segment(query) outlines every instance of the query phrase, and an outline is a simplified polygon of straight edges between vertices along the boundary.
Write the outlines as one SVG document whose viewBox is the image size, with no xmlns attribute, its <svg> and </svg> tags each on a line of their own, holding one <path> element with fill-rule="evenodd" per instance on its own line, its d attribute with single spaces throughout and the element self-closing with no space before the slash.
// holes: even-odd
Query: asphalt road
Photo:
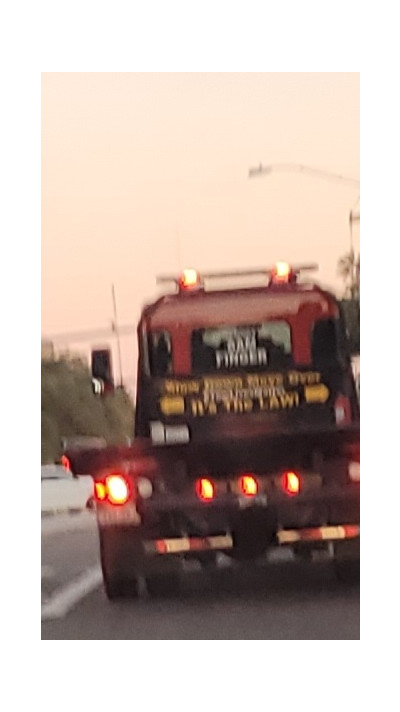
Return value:
<svg viewBox="0 0 400 712">
<path fill-rule="evenodd" d="M 184 573 L 180 594 L 174 597 L 149 598 L 144 591 L 139 600 L 126 600 L 110 603 L 104 595 L 99 567 L 97 534 L 92 514 L 81 518 L 47 521 L 42 524 L 42 640 L 53 640 L 181 640 L 185 639 L 204 640 L 358 640 L 360 636 L 359 586 L 344 586 L 335 580 L 331 563 L 326 561 L 307 563 L 282 559 L 255 567 L 222 567 L 207 574 L 192 566 Z"/>
</svg>

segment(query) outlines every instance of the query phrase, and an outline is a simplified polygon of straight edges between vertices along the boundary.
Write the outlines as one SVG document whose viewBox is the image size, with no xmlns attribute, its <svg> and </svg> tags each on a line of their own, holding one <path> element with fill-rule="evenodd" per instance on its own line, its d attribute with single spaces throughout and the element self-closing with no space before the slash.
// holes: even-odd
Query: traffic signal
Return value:
<svg viewBox="0 0 400 712">
<path fill-rule="evenodd" d="M 91 369 L 93 390 L 95 394 L 105 394 L 114 391 L 114 381 L 112 367 L 112 361 L 111 350 L 108 348 L 103 348 L 101 349 L 92 349 L 91 354 Z"/>
</svg>

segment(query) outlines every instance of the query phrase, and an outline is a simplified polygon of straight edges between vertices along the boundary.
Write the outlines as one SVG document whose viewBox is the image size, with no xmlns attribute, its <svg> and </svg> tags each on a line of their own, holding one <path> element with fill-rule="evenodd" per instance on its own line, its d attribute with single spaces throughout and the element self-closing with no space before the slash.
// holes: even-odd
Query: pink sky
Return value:
<svg viewBox="0 0 400 712">
<path fill-rule="evenodd" d="M 279 259 L 319 263 L 318 280 L 340 292 L 342 285 L 337 275 L 337 259 L 349 249 L 349 212 L 358 199 L 359 188 L 287 171 L 249 180 L 248 169 L 257 164 L 295 163 L 317 168 L 358 179 L 360 156 L 360 94 L 359 73 L 48 73 L 42 75 L 42 335 L 107 328 L 112 318 L 111 284 L 115 285 L 119 324 L 136 323 L 142 304 L 157 294 L 155 275 L 188 266 L 204 269 L 244 268 L 270 264 Z M 122 366 L 125 380 L 133 383 L 135 354 L 132 339 L 122 339 Z M 78 343 L 69 347 L 87 352 L 90 344 Z M 355 230 L 355 245 L 358 249 L 359 231 Z"/>
</svg>

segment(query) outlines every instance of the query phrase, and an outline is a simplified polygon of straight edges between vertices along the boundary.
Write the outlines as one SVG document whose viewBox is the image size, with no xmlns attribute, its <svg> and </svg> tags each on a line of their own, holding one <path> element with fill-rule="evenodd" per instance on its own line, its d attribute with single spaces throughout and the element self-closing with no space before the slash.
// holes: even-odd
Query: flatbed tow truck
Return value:
<svg viewBox="0 0 400 712">
<path fill-rule="evenodd" d="M 271 268 L 199 275 L 195 270 L 186 270 L 178 277 L 159 277 L 159 283 L 174 285 L 174 293 L 167 293 L 143 309 L 137 331 L 139 350 L 135 424 L 135 438 L 130 446 L 64 452 L 74 474 L 89 473 L 93 476 L 104 586 L 109 599 L 138 594 L 140 580 L 144 580 L 150 594 L 176 591 L 184 559 L 195 558 L 205 567 L 215 565 L 219 552 L 241 561 L 256 561 L 276 547 L 290 547 L 297 556 L 308 556 L 316 550 L 327 552 L 341 581 L 359 580 L 360 548 L 360 434 L 359 405 L 344 322 L 339 303 L 333 295 L 316 284 L 302 281 L 301 273 L 316 269 L 316 265 L 292 266 L 282 262 Z"/>
</svg>

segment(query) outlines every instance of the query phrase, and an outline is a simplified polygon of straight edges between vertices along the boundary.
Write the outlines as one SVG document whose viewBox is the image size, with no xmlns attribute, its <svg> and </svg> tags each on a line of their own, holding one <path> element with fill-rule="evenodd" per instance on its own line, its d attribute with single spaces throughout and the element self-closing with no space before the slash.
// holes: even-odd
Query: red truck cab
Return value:
<svg viewBox="0 0 400 712">
<path fill-rule="evenodd" d="M 212 440 L 216 445 L 224 440 L 262 438 L 274 434 L 309 432 L 314 428 L 341 429 L 356 425 L 359 420 L 358 403 L 347 345 L 344 324 L 338 303 L 334 296 L 316 285 L 298 282 L 299 271 L 281 262 L 279 269 L 241 273 L 236 276 L 264 276 L 265 284 L 244 288 L 205 289 L 206 282 L 227 277 L 223 274 L 201 279 L 193 269 L 190 273 L 192 280 L 177 280 L 178 293 L 161 297 L 156 303 L 144 309 L 138 330 L 139 348 L 138 390 L 136 416 L 136 436 L 151 438 L 156 445 L 184 443 L 195 445 Z"/>
</svg>

